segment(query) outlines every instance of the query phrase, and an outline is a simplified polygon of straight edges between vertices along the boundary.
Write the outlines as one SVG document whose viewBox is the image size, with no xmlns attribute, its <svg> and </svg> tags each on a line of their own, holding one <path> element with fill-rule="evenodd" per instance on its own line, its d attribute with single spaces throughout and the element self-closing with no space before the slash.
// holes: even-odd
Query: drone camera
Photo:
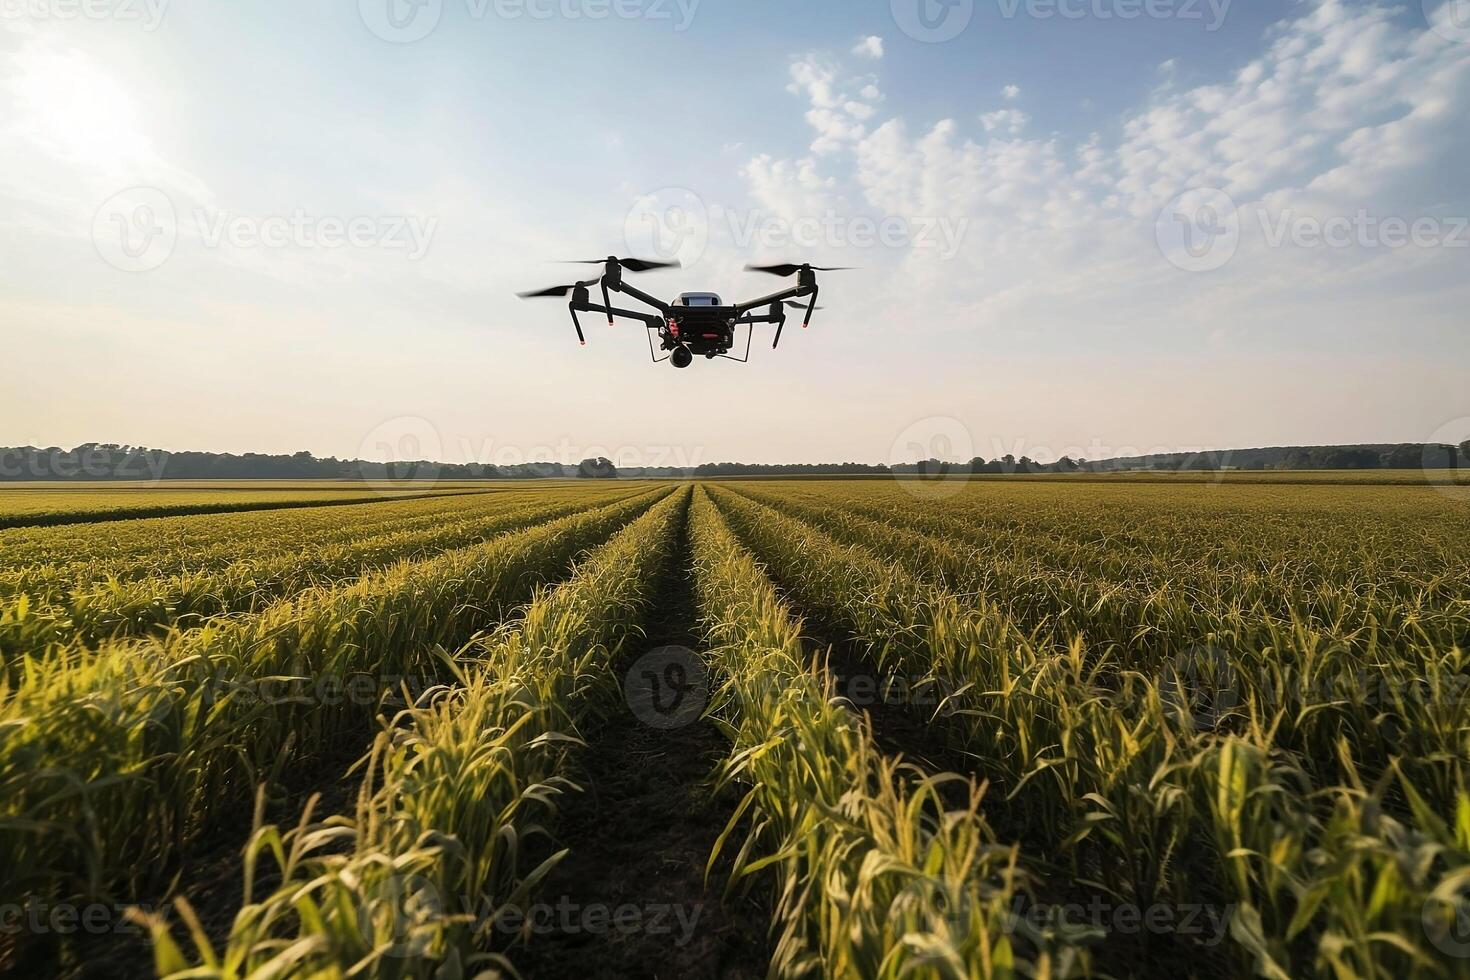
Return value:
<svg viewBox="0 0 1470 980">
<path fill-rule="evenodd" d="M 681 345 L 672 352 L 671 358 L 671 362 L 675 368 L 683 369 L 689 367 L 693 361 L 693 354 L 687 347 Z"/>
</svg>

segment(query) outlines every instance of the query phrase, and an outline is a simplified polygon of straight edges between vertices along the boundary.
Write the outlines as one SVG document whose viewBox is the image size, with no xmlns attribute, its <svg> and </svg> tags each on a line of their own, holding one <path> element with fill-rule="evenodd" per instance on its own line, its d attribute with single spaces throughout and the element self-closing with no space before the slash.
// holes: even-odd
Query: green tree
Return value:
<svg viewBox="0 0 1470 980">
<path fill-rule="evenodd" d="M 608 459 L 603 457 L 585 459 L 579 464 L 578 473 L 581 478 L 588 479 L 614 479 L 618 478 L 618 472 L 614 464 Z"/>
</svg>

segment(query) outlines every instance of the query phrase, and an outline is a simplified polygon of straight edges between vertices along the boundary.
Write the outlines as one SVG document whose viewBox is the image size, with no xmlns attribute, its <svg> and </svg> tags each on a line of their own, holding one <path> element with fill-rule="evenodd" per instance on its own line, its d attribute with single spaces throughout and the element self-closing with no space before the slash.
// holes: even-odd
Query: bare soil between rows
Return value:
<svg viewBox="0 0 1470 980">
<path fill-rule="evenodd" d="M 550 922 L 507 953 L 525 978 L 629 978 L 737 980 L 765 977 L 771 955 L 769 906 L 760 887 L 725 894 L 729 868 L 718 863 L 706 882 L 706 864 L 740 797 L 734 789 L 714 795 L 712 777 L 730 745 L 712 723 L 703 720 L 671 729 L 653 728 L 622 702 L 586 735 L 588 746 L 577 754 L 571 776 L 584 790 L 566 803 L 555 829 L 558 846 L 571 849 L 542 884 L 535 899 Z M 688 555 L 687 516 L 676 558 L 661 580 L 644 639 L 625 651 L 618 677 L 645 652 L 666 647 L 700 648 Z M 622 928 L 597 924 L 602 909 L 614 917 L 621 908 L 627 917 Z"/>
</svg>

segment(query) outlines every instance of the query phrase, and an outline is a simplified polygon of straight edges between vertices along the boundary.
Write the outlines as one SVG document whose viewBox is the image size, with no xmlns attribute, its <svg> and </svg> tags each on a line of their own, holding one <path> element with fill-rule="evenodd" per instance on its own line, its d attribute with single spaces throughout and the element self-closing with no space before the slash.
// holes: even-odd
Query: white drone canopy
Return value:
<svg viewBox="0 0 1470 980">
<path fill-rule="evenodd" d="M 677 299 L 674 305 L 686 307 L 718 307 L 724 305 L 719 295 L 711 293 L 683 293 Z"/>
</svg>

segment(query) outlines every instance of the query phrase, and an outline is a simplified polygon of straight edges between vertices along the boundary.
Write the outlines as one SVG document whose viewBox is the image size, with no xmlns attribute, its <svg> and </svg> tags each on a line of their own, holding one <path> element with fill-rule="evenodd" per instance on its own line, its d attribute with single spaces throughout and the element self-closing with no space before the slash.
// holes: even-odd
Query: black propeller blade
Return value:
<svg viewBox="0 0 1470 980">
<path fill-rule="evenodd" d="M 745 270 L 751 272 L 760 272 L 775 275 L 781 277 L 789 277 L 808 267 L 800 264 L 784 263 L 760 266 L 756 265 L 746 265 Z M 809 266 L 813 271 L 848 271 L 853 267 L 831 267 Z"/>
<path fill-rule="evenodd" d="M 794 301 L 786 301 L 785 305 L 791 308 L 797 309 L 805 311 L 811 309 L 819 311 L 825 310 L 827 308 L 819 306 L 810 307 Z"/>
<path fill-rule="evenodd" d="M 566 285 L 562 286 L 555 286 L 542 290 L 537 291 L 521 292 L 517 294 L 519 298 L 527 299 L 531 298 L 556 297 L 564 298 L 570 294 L 578 286 L 574 285 Z"/>
<path fill-rule="evenodd" d="M 681 263 L 677 261 L 662 261 L 633 258 L 617 259 L 623 269 L 630 272 L 639 273 L 669 268 L 682 268 Z M 592 260 L 569 260 L 564 264 L 576 264 L 605 265 L 608 259 L 596 259 Z"/>
</svg>

